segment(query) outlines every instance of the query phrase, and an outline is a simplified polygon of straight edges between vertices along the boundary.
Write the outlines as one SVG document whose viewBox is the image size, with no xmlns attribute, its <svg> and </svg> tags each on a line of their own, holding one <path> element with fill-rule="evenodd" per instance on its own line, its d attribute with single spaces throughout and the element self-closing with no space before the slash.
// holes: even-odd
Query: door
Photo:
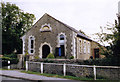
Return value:
<svg viewBox="0 0 120 82">
<path fill-rule="evenodd" d="M 50 47 L 47 45 L 43 45 L 42 50 L 42 58 L 46 58 L 50 52 Z"/>
<path fill-rule="evenodd" d="M 94 56 L 95 58 L 99 58 L 99 49 L 94 49 Z"/>
</svg>

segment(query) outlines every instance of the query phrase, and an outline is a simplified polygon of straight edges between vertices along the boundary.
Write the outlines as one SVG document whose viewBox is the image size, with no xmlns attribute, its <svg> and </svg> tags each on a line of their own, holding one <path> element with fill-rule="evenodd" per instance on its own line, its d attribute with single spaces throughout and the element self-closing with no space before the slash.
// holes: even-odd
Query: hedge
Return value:
<svg viewBox="0 0 120 82">
<path fill-rule="evenodd" d="M 31 60 L 35 62 L 39 62 L 52 63 L 62 63 L 73 64 L 86 65 L 92 65 L 105 66 L 120 66 L 119 60 L 116 58 L 105 58 L 101 59 L 95 59 L 83 60 L 75 59 L 77 60 L 71 59 L 60 60 L 54 59 L 37 59 Z"/>
<path fill-rule="evenodd" d="M 3 57 L 1 58 L 0 59 L 2 62 L 2 66 L 8 66 L 8 61 L 10 61 L 10 64 L 17 64 L 19 60 L 16 58 Z"/>
</svg>

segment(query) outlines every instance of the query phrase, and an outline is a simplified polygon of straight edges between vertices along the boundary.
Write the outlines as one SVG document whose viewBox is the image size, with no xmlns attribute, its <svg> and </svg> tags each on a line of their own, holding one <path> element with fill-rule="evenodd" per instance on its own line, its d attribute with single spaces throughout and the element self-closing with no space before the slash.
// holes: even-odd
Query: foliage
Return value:
<svg viewBox="0 0 120 82">
<path fill-rule="evenodd" d="M 87 65 L 92 65 L 105 66 L 120 66 L 119 60 L 115 58 L 105 58 L 101 59 L 94 59 L 84 60 L 84 62 L 82 62 L 82 64 Z M 79 61 L 79 63 L 80 63 L 80 62 Z"/>
<path fill-rule="evenodd" d="M 4 57 L 15 58 L 17 58 L 17 54 L 13 53 L 11 54 L 4 54 Z"/>
<path fill-rule="evenodd" d="M 5 56 L 1 57 L 2 60 L 10 60 L 12 58 L 7 57 L 3 57 Z"/>
<path fill-rule="evenodd" d="M 69 60 L 70 59 L 74 59 L 74 56 L 70 56 Z"/>
<path fill-rule="evenodd" d="M 104 43 L 102 44 L 105 45 L 104 42 L 107 42 L 109 45 L 105 48 L 108 50 L 104 51 L 104 52 L 107 58 L 112 59 L 108 62 L 112 62 L 112 60 L 114 60 L 119 61 L 120 59 L 120 50 L 119 52 L 120 48 L 120 23 L 119 25 L 115 19 L 115 24 L 107 25 L 107 27 L 104 27 L 104 29 L 101 27 L 101 32 L 100 33 L 96 33 L 96 34 L 98 37 L 100 43 Z M 110 32 L 108 33 L 104 32 L 104 30 L 108 31 Z"/>
<path fill-rule="evenodd" d="M 5 54 L 2 58 L 1 56 L 2 62 L 2 66 L 7 66 L 8 65 L 8 61 L 10 61 L 10 64 L 17 64 L 19 60 L 17 58 L 17 54 L 11 53 L 13 54 Z"/>
<path fill-rule="evenodd" d="M 35 56 L 35 59 L 39 59 L 39 56 Z"/>
<path fill-rule="evenodd" d="M 29 55 L 28 52 L 29 51 L 26 51 L 25 56 Z"/>
<path fill-rule="evenodd" d="M 84 32 L 81 30 L 79 30 L 79 32 L 85 35 L 86 35 L 85 32 Z"/>
<path fill-rule="evenodd" d="M 17 64 L 19 60 L 16 58 L 4 57 L 5 56 L 1 57 L 2 61 L 2 66 L 8 66 L 8 61 L 10 61 L 10 64 Z"/>
<path fill-rule="evenodd" d="M 2 7 L 2 52 L 3 56 L 5 54 L 9 54 L 13 53 L 16 48 L 17 52 L 17 53 L 21 53 L 22 49 L 22 42 L 20 38 L 24 33 L 30 29 L 32 25 L 34 20 L 35 20 L 35 18 L 33 14 L 26 13 L 24 12 L 20 9 L 19 8 L 19 7 L 14 4 L 11 4 L 7 2 L 8 3 L 1 3 Z"/>
<path fill-rule="evenodd" d="M 48 59 L 51 58 L 49 59 L 54 59 L 55 58 L 53 54 L 51 53 L 49 53 L 47 57 Z"/>
</svg>

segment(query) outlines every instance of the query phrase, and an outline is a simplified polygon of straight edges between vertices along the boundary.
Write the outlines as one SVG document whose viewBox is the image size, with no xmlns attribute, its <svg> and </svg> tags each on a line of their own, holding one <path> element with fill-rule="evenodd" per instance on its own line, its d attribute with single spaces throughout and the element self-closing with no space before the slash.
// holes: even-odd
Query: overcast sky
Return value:
<svg viewBox="0 0 120 82">
<path fill-rule="evenodd" d="M 10 2 L 16 4 L 21 9 L 25 11 L 26 12 L 34 14 L 36 18 L 35 22 L 43 15 L 45 14 L 43 13 L 47 13 L 49 14 L 55 18 L 65 23 L 66 24 L 75 28 L 78 30 L 80 29 L 86 33 L 86 34 L 90 35 L 100 31 L 100 26 L 105 27 L 108 22 L 110 23 L 114 23 L 114 20 L 117 19 L 116 13 L 118 12 L 118 3 L 120 0 L 2 0 L 5 2 Z"/>
</svg>

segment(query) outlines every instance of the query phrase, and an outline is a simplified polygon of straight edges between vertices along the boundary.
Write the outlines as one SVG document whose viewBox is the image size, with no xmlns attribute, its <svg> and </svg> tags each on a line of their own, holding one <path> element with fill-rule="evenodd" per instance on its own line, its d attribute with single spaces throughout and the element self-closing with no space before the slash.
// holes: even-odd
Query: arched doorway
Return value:
<svg viewBox="0 0 120 82">
<path fill-rule="evenodd" d="M 43 45 L 42 48 L 42 58 L 46 58 L 50 52 L 50 47 L 47 45 Z"/>
</svg>

